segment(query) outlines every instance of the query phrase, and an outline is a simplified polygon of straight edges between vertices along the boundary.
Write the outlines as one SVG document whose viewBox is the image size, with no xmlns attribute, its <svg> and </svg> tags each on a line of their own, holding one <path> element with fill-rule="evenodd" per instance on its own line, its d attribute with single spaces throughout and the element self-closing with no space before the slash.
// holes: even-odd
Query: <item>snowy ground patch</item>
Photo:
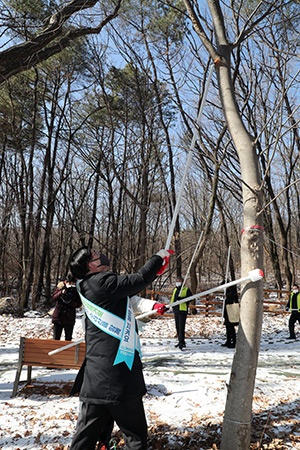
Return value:
<svg viewBox="0 0 300 450">
<path fill-rule="evenodd" d="M 206 318 L 198 315 L 187 317 L 187 348 L 183 351 L 177 350 L 175 329 L 173 317 L 153 319 L 146 324 L 141 335 L 144 371 L 148 392 L 144 399 L 149 429 L 149 449 L 162 449 L 215 450 L 219 448 L 222 422 L 234 350 L 220 346 L 225 341 L 225 330 L 220 318 Z M 19 393 L 15 398 L 10 398 L 16 373 L 20 336 L 47 338 L 52 338 L 52 326 L 50 317 L 29 314 L 30 317 L 16 318 L 9 316 L 0 316 L 1 343 L 0 348 L 0 450 L 42 450 L 68 450 L 75 429 L 78 410 L 78 398 L 69 398 L 68 393 L 77 372 L 72 370 L 49 370 L 42 368 L 33 368 L 33 385 L 24 388 L 21 382 Z M 260 356 L 253 402 L 253 425 L 252 448 L 277 449 L 300 449 L 300 398 L 300 373 L 299 340 L 293 341 L 288 340 L 288 315 L 276 316 L 266 313 L 264 317 Z M 74 339 L 82 338 L 81 318 L 77 318 Z M 114 439 L 118 448 L 122 448 L 122 440 L 117 427 L 114 428 Z M 26 368 L 21 374 L 21 381 L 26 379 Z"/>
</svg>

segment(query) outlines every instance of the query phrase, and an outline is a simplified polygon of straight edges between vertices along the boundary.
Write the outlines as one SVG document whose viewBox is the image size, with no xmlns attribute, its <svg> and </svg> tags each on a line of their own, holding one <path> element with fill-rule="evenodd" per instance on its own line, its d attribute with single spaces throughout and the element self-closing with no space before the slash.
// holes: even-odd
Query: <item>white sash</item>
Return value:
<svg viewBox="0 0 300 450">
<path fill-rule="evenodd" d="M 77 283 L 77 287 L 82 303 L 84 306 L 86 314 L 89 319 L 96 327 L 110 335 L 120 340 L 118 351 L 114 362 L 114 366 L 124 361 L 131 371 L 133 363 L 136 349 L 140 354 L 141 352 L 139 337 L 135 329 L 135 321 L 133 309 L 129 298 L 127 298 L 126 316 L 125 320 L 93 303 L 82 295 L 80 289 L 80 285 L 81 279 Z"/>
</svg>

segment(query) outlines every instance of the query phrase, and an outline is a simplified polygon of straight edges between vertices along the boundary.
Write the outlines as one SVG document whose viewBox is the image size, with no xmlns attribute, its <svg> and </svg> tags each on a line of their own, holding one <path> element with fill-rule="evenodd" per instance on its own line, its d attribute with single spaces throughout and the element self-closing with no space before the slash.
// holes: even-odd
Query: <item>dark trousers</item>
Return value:
<svg viewBox="0 0 300 450">
<path fill-rule="evenodd" d="M 69 325 L 63 325 L 56 323 L 54 323 L 53 332 L 53 339 L 58 340 L 62 339 L 61 338 L 62 332 L 64 329 L 65 339 L 65 340 L 70 341 L 72 340 L 72 337 L 74 326 L 73 324 Z"/>
<path fill-rule="evenodd" d="M 298 320 L 299 325 L 300 323 L 300 313 L 296 312 L 293 312 L 290 317 L 289 322 L 289 327 L 290 337 L 295 338 L 295 325 Z"/>
<path fill-rule="evenodd" d="M 71 444 L 70 450 L 94 450 L 97 441 L 102 441 L 107 447 L 109 442 L 114 421 L 116 422 L 123 434 L 126 446 L 125 447 L 126 450 L 147 450 L 147 426 L 142 398 L 138 397 L 126 401 L 122 401 L 117 405 L 106 404 L 108 405 L 82 403 L 77 424 L 77 429 Z"/>
<path fill-rule="evenodd" d="M 178 340 L 179 346 L 181 346 L 185 344 L 185 329 L 187 316 L 187 312 L 183 311 L 174 312 L 175 323 Z"/>
<path fill-rule="evenodd" d="M 232 323 L 228 322 L 225 323 L 226 331 L 226 343 L 229 344 L 235 345 L 236 343 L 236 332 L 235 327 Z"/>
</svg>

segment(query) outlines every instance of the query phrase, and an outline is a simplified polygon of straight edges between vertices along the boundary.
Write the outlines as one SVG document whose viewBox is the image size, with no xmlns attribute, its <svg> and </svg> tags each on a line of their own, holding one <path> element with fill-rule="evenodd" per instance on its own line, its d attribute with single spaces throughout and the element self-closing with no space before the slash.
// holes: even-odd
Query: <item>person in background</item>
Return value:
<svg viewBox="0 0 300 450">
<path fill-rule="evenodd" d="M 56 303 L 52 317 L 53 329 L 53 337 L 56 341 L 61 339 L 62 332 L 64 329 L 65 340 L 70 341 L 72 340 L 73 331 L 76 319 L 76 309 L 82 306 L 81 300 L 76 288 L 75 279 L 70 273 L 65 281 L 59 282 L 52 296 L 52 300 Z"/>
<path fill-rule="evenodd" d="M 141 313 L 152 310 L 162 315 L 166 310 L 165 305 L 148 299 L 141 299 L 136 295 L 163 273 L 169 262 L 170 254 L 169 250 L 162 250 L 155 255 L 136 273 L 125 275 L 118 275 L 110 270 L 110 262 L 107 256 L 87 247 L 82 247 L 73 254 L 70 265 L 72 274 L 79 280 L 78 287 L 85 310 L 86 318 L 86 358 L 77 376 L 70 395 L 80 393 L 81 404 L 76 431 L 69 450 L 94 450 L 97 442 L 101 450 L 108 448 L 112 427 L 115 421 L 123 434 L 127 450 L 147 450 L 147 425 L 142 398 L 147 393 L 142 370 L 139 342 L 134 312 L 139 305 Z"/>
<path fill-rule="evenodd" d="M 237 326 L 239 322 L 231 322 L 228 313 L 227 309 L 227 305 L 239 304 L 237 289 L 235 285 L 227 288 L 226 290 L 223 313 L 224 323 L 226 330 L 226 342 L 222 346 L 230 348 L 235 348 L 236 344 L 236 333 L 235 326 Z"/>
<path fill-rule="evenodd" d="M 185 336 L 186 321 L 189 307 L 189 303 L 188 301 L 176 306 L 172 308 L 174 314 L 175 324 L 178 342 L 175 347 L 181 350 L 186 347 Z M 187 287 L 183 285 L 183 278 L 179 275 L 176 280 L 176 286 L 173 291 L 171 299 L 170 304 L 171 305 L 179 300 L 181 300 L 192 296 L 191 290 Z M 196 314 L 197 312 L 195 308 L 192 309 L 192 314 Z"/>
<path fill-rule="evenodd" d="M 289 296 L 289 299 L 287 303 L 286 308 L 287 311 L 291 311 L 291 313 L 288 326 L 289 326 L 289 331 L 290 335 L 289 335 L 288 339 L 296 339 L 295 330 L 295 325 L 298 320 L 299 325 L 300 323 L 300 300 L 299 285 L 295 283 L 292 287 L 292 290 Z"/>
</svg>

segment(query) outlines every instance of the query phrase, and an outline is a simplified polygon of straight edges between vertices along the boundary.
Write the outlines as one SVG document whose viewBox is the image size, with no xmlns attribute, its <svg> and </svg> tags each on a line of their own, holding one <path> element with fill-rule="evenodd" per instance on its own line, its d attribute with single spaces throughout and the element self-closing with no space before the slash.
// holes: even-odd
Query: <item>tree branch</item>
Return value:
<svg viewBox="0 0 300 450">
<path fill-rule="evenodd" d="M 207 36 L 202 26 L 200 21 L 197 16 L 190 0 L 183 0 L 184 3 L 195 30 L 197 33 L 206 49 L 214 61 L 215 61 L 218 56 L 218 55 L 213 45 L 210 40 Z"/>
<path fill-rule="evenodd" d="M 100 0 L 75 0 L 70 2 L 59 11 L 52 15 L 48 20 L 45 28 L 34 38 L 29 41 L 23 43 L 12 47 L 0 53 L 0 84 L 12 76 L 29 69 L 39 63 L 60 52 L 71 44 L 75 39 L 92 34 L 99 34 L 105 25 L 106 25 L 117 16 L 123 0 L 117 0 L 114 8 L 110 14 L 107 14 L 97 27 L 81 27 L 76 29 L 68 30 L 64 32 L 63 27 L 70 17 L 79 11 L 91 8 L 97 4 Z M 54 45 L 47 46 L 52 43 Z"/>
<path fill-rule="evenodd" d="M 233 45 L 234 48 L 238 46 L 243 41 L 257 30 L 258 25 L 266 18 L 269 16 L 281 7 L 281 4 L 278 2 L 271 2 L 269 6 L 266 10 L 262 15 L 252 22 L 251 22 L 253 17 L 254 17 L 257 12 L 266 2 L 260 1 L 256 6 L 251 14 L 248 18 L 245 24 L 236 41 Z"/>
</svg>

